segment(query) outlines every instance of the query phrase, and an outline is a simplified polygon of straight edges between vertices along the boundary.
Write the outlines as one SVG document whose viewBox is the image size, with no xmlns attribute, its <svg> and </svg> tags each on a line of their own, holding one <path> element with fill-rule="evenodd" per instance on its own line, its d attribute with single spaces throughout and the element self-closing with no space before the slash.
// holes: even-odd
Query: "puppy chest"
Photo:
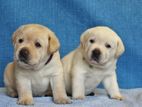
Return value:
<svg viewBox="0 0 142 107">
<path fill-rule="evenodd" d="M 86 94 L 91 92 L 94 91 L 95 88 L 99 85 L 103 78 L 103 76 L 99 74 L 95 73 L 87 73 L 85 77 L 85 88 Z"/>
<path fill-rule="evenodd" d="M 40 95 L 44 93 L 46 91 L 47 91 L 49 83 L 49 79 L 48 78 L 44 78 L 38 77 L 40 78 L 33 78 L 31 81 L 31 85 L 33 94 L 36 95 Z"/>
</svg>

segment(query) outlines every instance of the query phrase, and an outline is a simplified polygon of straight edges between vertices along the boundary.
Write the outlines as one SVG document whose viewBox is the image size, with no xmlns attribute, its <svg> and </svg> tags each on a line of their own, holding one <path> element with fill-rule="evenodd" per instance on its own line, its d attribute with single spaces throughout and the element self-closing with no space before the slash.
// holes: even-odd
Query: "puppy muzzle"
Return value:
<svg viewBox="0 0 142 107">
<path fill-rule="evenodd" d="M 97 62 L 99 62 L 101 54 L 101 53 L 100 49 L 97 48 L 93 50 L 91 55 L 91 59 Z"/>
<path fill-rule="evenodd" d="M 29 58 L 29 50 L 26 48 L 22 48 L 19 52 L 19 59 L 20 61 L 25 63 L 28 64 Z"/>
</svg>

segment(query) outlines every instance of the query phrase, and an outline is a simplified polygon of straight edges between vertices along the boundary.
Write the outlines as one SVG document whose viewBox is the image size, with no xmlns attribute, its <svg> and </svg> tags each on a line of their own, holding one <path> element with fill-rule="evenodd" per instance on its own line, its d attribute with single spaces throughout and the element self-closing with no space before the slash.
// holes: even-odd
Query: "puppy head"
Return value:
<svg viewBox="0 0 142 107">
<path fill-rule="evenodd" d="M 107 27 L 103 27 L 103 26 L 101 27 L 97 27 L 89 29 L 84 32 L 81 37 L 81 47 L 83 50 L 84 51 L 83 54 L 86 60 L 92 65 L 104 65 L 109 62 L 113 60 L 118 58 L 124 51 L 124 47 L 123 43 L 117 34 L 111 29 Z"/>
<path fill-rule="evenodd" d="M 14 58 L 20 66 L 28 69 L 29 68 L 34 68 L 34 67 L 38 68 L 47 61 L 51 54 L 52 54 L 58 50 L 60 46 L 60 44 L 57 38 L 53 32 L 46 27 L 41 25 L 35 24 L 28 24 L 20 27 L 13 33 L 13 42 L 15 51 L 14 56 Z"/>
</svg>

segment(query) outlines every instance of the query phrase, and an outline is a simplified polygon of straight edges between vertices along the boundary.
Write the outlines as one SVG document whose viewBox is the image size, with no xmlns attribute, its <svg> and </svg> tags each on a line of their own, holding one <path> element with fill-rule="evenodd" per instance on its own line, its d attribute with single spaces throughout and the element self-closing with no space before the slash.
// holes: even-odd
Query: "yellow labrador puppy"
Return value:
<svg viewBox="0 0 142 107">
<path fill-rule="evenodd" d="M 93 92 L 94 92 L 95 88 L 102 82 L 106 90 L 110 97 L 116 99 L 120 100 L 123 98 L 121 94 L 120 93 L 117 81 L 116 74 L 115 69 L 116 71 L 116 65 L 118 57 L 124 52 L 124 46 L 121 40 L 115 32 L 109 28 L 108 27 L 100 26 L 101 27 L 97 27 L 89 29 L 82 34 L 81 39 L 81 43 L 78 48 L 73 51 L 66 56 L 62 59 L 64 71 L 66 89 L 69 94 L 72 94 L 73 99 L 84 99 L 86 94 L 87 95 Z"/>
<path fill-rule="evenodd" d="M 60 44 L 57 38 L 53 32 L 46 27 L 41 25 L 35 24 L 28 24 L 20 27 L 15 31 L 13 35 L 14 53 L 14 61 L 8 64 L 5 70 L 4 75 L 4 80 L 8 95 L 12 97 L 14 97 L 18 96 L 18 104 L 27 105 L 33 104 L 33 99 L 32 95 L 35 96 L 43 96 L 47 94 L 49 83 L 51 84 L 52 92 L 53 92 L 54 102 L 57 103 L 61 104 L 70 103 L 71 101 L 67 96 L 65 90 L 64 82 L 63 77 L 63 70 L 62 66 L 58 49 L 59 49 L 60 45 Z"/>
</svg>

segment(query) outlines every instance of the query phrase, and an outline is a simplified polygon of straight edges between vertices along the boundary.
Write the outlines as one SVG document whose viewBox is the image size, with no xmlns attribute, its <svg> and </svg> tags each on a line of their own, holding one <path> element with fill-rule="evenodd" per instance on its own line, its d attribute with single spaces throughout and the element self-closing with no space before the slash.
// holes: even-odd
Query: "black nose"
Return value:
<svg viewBox="0 0 142 107">
<path fill-rule="evenodd" d="M 92 52 L 92 56 L 91 56 L 93 60 L 98 61 L 99 61 L 100 55 L 101 55 L 101 51 L 100 50 L 96 48 L 96 50 L 95 48 Z"/>
<path fill-rule="evenodd" d="M 29 52 L 27 48 L 22 48 L 19 53 L 19 57 L 20 61 L 25 62 L 23 63 L 28 63 L 29 56 Z"/>
</svg>

